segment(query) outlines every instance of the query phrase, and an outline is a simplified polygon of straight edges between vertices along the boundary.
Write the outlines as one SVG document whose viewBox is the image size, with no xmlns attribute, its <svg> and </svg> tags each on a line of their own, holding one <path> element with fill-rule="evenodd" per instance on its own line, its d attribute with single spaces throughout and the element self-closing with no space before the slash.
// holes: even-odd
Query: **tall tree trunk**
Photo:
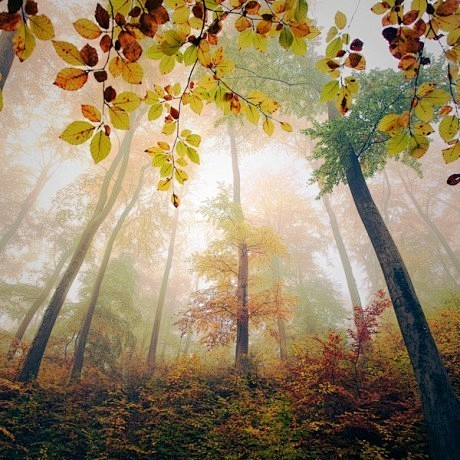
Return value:
<svg viewBox="0 0 460 460">
<path fill-rule="evenodd" d="M 421 396 L 428 433 L 431 457 L 436 460 L 456 460 L 460 451 L 460 403 L 453 390 L 445 368 L 406 268 L 397 248 L 373 200 L 366 183 L 358 160 L 353 151 L 347 150 L 342 157 L 347 179 L 356 207 L 374 248 L 384 275 L 402 335 L 411 361 Z"/>
<path fill-rule="evenodd" d="M 106 246 L 102 260 L 92 289 L 86 314 L 83 323 L 79 332 L 69 379 L 70 383 L 78 382 L 81 378 L 83 366 L 85 349 L 93 317 L 97 304 L 102 284 L 111 255 L 115 241 L 123 225 L 126 218 L 129 214 L 134 206 L 140 194 L 143 183 L 144 173 L 146 168 L 142 168 L 137 187 L 130 201 L 120 216 L 118 221 L 114 228 Z"/>
<path fill-rule="evenodd" d="M 172 226 L 167 257 L 165 268 L 162 279 L 159 296 L 156 309 L 147 359 L 147 366 L 149 374 L 153 373 L 156 364 L 157 352 L 161 322 L 169 279 L 174 253 L 174 249 L 176 237 L 179 218 L 179 210 L 176 208 Z"/>
<path fill-rule="evenodd" d="M 0 34 L 0 73 L 1 77 L 0 84 L 0 90 L 3 90 L 5 84 L 9 74 L 14 58 L 14 53 L 12 43 L 14 33 L 10 32 L 2 31 Z"/>
<path fill-rule="evenodd" d="M 25 199 L 22 204 L 19 213 L 14 221 L 7 229 L 0 239 L 0 254 L 4 252 L 5 248 L 10 240 L 15 234 L 23 221 L 35 203 L 39 195 L 50 176 L 49 169 L 49 164 L 42 169 L 42 170 L 34 186 Z"/>
<path fill-rule="evenodd" d="M 407 183 L 404 179 L 400 173 L 400 178 L 402 182 L 406 192 L 417 211 L 420 216 L 430 230 L 435 236 L 444 249 L 452 265 L 456 270 L 458 275 L 460 275 L 460 262 L 444 236 L 435 224 L 423 210 Z"/>
<path fill-rule="evenodd" d="M 92 217 L 83 231 L 78 244 L 66 270 L 54 293 L 46 310 L 41 323 L 17 378 L 18 381 L 25 382 L 36 379 L 47 344 L 56 320 L 71 286 L 77 275 L 96 233 L 100 226 L 111 210 L 121 190 L 122 184 L 127 167 L 131 143 L 135 130 L 127 131 L 119 150 L 104 178 L 97 204 Z M 108 196 L 109 184 L 119 164 L 120 166 L 118 174 L 110 196 Z"/>
<path fill-rule="evenodd" d="M 21 343 L 25 333 L 31 321 L 48 296 L 58 279 L 64 265 L 70 256 L 72 248 L 70 245 L 64 252 L 50 277 L 48 279 L 40 294 L 31 306 L 20 324 L 15 334 L 15 336 L 11 344 L 7 355 L 7 359 L 10 360 L 14 358 L 18 347 Z"/>
<path fill-rule="evenodd" d="M 237 329 L 236 344 L 235 365 L 238 370 L 244 373 L 248 370 L 249 336 L 248 286 L 249 261 L 247 243 L 243 241 L 239 243 L 238 252 L 238 269 L 237 292 L 238 307 L 237 312 Z M 233 125 L 230 120 L 227 126 L 230 140 L 233 180 L 233 204 L 236 210 L 239 222 L 244 223 L 244 215 L 241 204 L 241 188 L 240 173 L 237 148 Z"/>
<path fill-rule="evenodd" d="M 272 288 L 275 295 L 275 300 L 277 308 L 281 307 L 282 297 L 281 274 L 280 265 L 280 261 L 278 256 L 272 256 L 272 276 L 273 274 Z M 287 342 L 285 321 L 282 317 L 278 315 L 276 319 L 277 321 L 277 325 L 279 345 L 280 359 L 284 362 L 287 358 Z"/>
<path fill-rule="evenodd" d="M 340 258 L 345 275 L 348 289 L 352 305 L 352 307 L 361 306 L 361 302 L 357 285 L 349 258 L 345 246 L 335 214 L 331 206 L 328 195 L 323 195 L 322 198 L 329 220 Z"/>
</svg>

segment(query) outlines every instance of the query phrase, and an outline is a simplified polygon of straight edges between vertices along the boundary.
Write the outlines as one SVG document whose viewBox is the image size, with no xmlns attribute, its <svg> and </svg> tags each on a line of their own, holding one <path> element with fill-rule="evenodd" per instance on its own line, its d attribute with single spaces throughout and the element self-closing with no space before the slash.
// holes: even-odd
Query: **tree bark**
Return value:
<svg viewBox="0 0 460 460">
<path fill-rule="evenodd" d="M 15 334 L 15 336 L 11 344 L 7 355 L 7 359 L 10 360 L 14 358 L 18 347 L 21 342 L 28 327 L 33 318 L 48 296 L 58 279 L 64 265 L 70 256 L 71 252 L 71 247 L 68 247 L 64 252 L 54 270 L 52 274 L 48 279 L 43 289 L 40 294 L 31 306 L 20 324 Z"/>
<path fill-rule="evenodd" d="M 42 170 L 33 188 L 23 202 L 20 210 L 15 220 L 8 228 L 5 232 L 0 239 L 0 254 L 3 253 L 8 243 L 17 231 L 20 226 L 22 222 L 29 212 L 35 203 L 39 195 L 50 176 L 49 173 L 49 167 L 45 166 Z"/>
<path fill-rule="evenodd" d="M 246 242 L 243 241 L 238 244 L 238 265 L 237 298 L 238 305 L 237 314 L 237 331 L 236 342 L 235 365 L 237 370 L 241 372 L 246 373 L 248 369 L 249 337 L 249 322 L 248 299 L 248 279 L 249 267 L 248 250 Z M 230 120 L 227 126 L 230 140 L 233 180 L 233 202 L 237 215 L 238 222 L 244 223 L 244 215 L 241 204 L 241 185 L 237 146 L 235 137 L 233 124 Z"/>
<path fill-rule="evenodd" d="M 96 233 L 100 226 L 111 210 L 119 194 L 127 167 L 130 147 L 134 130 L 127 132 L 117 155 L 114 159 L 104 178 L 99 197 L 92 217 L 83 231 L 74 253 L 54 293 L 46 310 L 41 323 L 21 369 L 16 380 L 23 382 L 33 380 L 37 377 L 46 347 L 54 325 L 71 286 L 77 275 Z M 120 168 L 113 188 L 109 197 L 108 191 L 111 180 L 119 164 Z"/>
<path fill-rule="evenodd" d="M 357 156 L 350 150 L 346 150 L 342 157 L 347 179 L 356 207 L 374 248 L 384 275 L 402 335 L 411 361 L 421 396 L 428 433 L 431 457 L 436 460 L 456 460 L 460 451 L 460 403 L 453 390 L 445 368 L 406 268 L 397 248 L 373 200 L 366 183 Z"/>
<path fill-rule="evenodd" d="M 417 211 L 420 216 L 430 230 L 435 236 L 444 249 L 452 265 L 460 276 L 460 262 L 444 236 L 435 224 L 423 210 L 419 203 L 401 174 L 400 173 L 400 178 L 402 182 L 406 192 Z"/>
<path fill-rule="evenodd" d="M 165 268 L 162 279 L 157 306 L 155 313 L 154 321 L 148 353 L 147 362 L 148 373 L 151 375 L 154 371 L 156 362 L 161 322 L 166 296 L 170 273 L 172 266 L 173 256 L 179 218 L 179 210 L 176 208 L 172 226 L 167 257 Z"/>
<path fill-rule="evenodd" d="M 331 206 L 328 195 L 323 195 L 322 198 L 329 220 L 335 241 L 345 275 L 348 289 L 352 305 L 352 309 L 357 306 L 362 306 L 356 281 L 348 255 L 345 246 L 335 214 Z"/>
<path fill-rule="evenodd" d="M 272 256 L 272 272 L 273 276 L 272 289 L 275 294 L 275 298 L 276 306 L 279 308 L 282 301 L 282 296 L 281 292 L 282 288 L 281 283 L 281 275 L 279 256 Z M 279 344 L 279 350 L 281 362 L 287 360 L 287 342 L 286 329 L 285 322 L 282 317 L 278 315 L 276 319 L 277 323 L 278 336 Z"/>
<path fill-rule="evenodd" d="M 7 80 L 14 58 L 14 53 L 12 43 L 14 33 L 10 32 L 2 31 L 0 34 L 0 72 L 1 76 L 0 85 L 0 90 L 3 90 L 5 84 Z"/>
<path fill-rule="evenodd" d="M 74 355 L 72 368 L 70 373 L 69 382 L 72 383 L 78 382 L 81 378 L 84 360 L 84 355 L 88 337 L 92 321 L 97 304 L 102 284 L 111 255 L 115 241 L 123 225 L 126 218 L 129 214 L 134 206 L 140 194 L 143 183 L 145 168 L 143 168 L 140 174 L 139 181 L 135 191 L 128 205 L 126 206 L 113 230 L 111 235 L 107 243 L 101 263 L 94 283 L 85 317 L 79 333 L 75 350 Z"/>
</svg>

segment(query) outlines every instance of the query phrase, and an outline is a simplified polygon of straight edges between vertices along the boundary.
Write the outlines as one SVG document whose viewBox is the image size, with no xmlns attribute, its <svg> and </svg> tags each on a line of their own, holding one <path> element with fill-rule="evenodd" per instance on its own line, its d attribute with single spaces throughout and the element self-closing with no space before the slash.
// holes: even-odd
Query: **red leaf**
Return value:
<svg viewBox="0 0 460 460">
<path fill-rule="evenodd" d="M 80 51 L 80 55 L 82 59 L 85 64 L 91 67 L 94 67 L 98 62 L 98 57 L 97 50 L 93 47 L 91 45 L 87 44 Z"/>
<path fill-rule="evenodd" d="M 104 90 L 104 99 L 106 102 L 110 102 L 116 98 L 116 92 L 115 90 L 111 85 Z"/>
<path fill-rule="evenodd" d="M 109 29 L 110 25 L 110 16 L 107 10 L 105 10 L 98 2 L 97 4 L 95 14 L 95 18 L 100 27 L 104 29 Z"/>
<path fill-rule="evenodd" d="M 460 174 L 452 174 L 447 180 L 447 184 L 453 186 L 458 184 L 459 182 L 460 184 Z"/>
<path fill-rule="evenodd" d="M 351 42 L 350 47 L 350 49 L 353 51 L 362 51 L 363 46 L 363 42 L 359 39 L 355 39 Z"/>
</svg>

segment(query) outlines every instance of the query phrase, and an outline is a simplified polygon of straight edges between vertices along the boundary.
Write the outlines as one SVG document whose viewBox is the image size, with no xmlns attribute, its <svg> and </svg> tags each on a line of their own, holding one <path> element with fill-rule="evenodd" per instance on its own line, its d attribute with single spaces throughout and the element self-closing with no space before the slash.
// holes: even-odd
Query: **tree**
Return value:
<svg viewBox="0 0 460 460">
<path fill-rule="evenodd" d="M 452 388 L 445 368 L 406 268 L 398 250 L 371 196 L 363 174 L 363 168 L 369 176 L 385 165 L 386 157 L 381 147 L 386 139 L 385 135 L 377 131 L 377 126 L 384 131 L 388 128 L 387 121 L 382 115 L 397 107 L 403 99 L 400 95 L 411 94 L 411 88 L 402 82 L 392 73 L 375 71 L 362 80 L 362 93 L 349 117 L 342 119 L 331 118 L 329 122 L 308 131 L 320 140 L 314 156 L 323 159 L 324 163 L 316 170 L 315 176 L 324 180 L 325 190 L 331 190 L 334 185 L 342 181 L 348 184 L 356 207 L 371 241 L 382 269 L 404 341 L 408 351 L 421 396 L 429 435 L 430 449 L 433 458 L 445 459 L 454 458 L 460 446 L 459 426 L 460 418 L 460 404 Z M 378 91 L 377 82 L 386 91 Z M 417 157 L 417 151 L 411 150 L 412 155 Z"/>
</svg>

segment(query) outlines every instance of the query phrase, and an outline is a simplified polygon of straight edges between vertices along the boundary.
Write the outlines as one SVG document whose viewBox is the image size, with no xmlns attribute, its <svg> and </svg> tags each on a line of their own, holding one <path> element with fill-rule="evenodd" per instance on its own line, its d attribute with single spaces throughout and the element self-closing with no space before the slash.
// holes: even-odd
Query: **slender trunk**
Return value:
<svg viewBox="0 0 460 460">
<path fill-rule="evenodd" d="M 384 275 L 402 335 L 411 361 L 421 396 L 428 433 L 431 457 L 436 460 L 455 460 L 460 452 L 460 404 L 451 385 L 445 368 L 406 268 L 397 248 L 373 200 L 366 183 L 358 160 L 353 151 L 345 151 L 343 161 L 349 186 L 357 209 L 374 248 Z"/>
<path fill-rule="evenodd" d="M 280 261 L 278 256 L 272 256 L 272 267 L 273 283 L 272 287 L 275 297 L 275 301 L 277 309 L 279 310 L 282 302 Z M 287 342 L 285 322 L 282 317 L 278 314 L 277 319 L 276 317 L 279 341 L 279 345 L 280 359 L 283 361 L 287 359 Z"/>
<path fill-rule="evenodd" d="M 5 84 L 9 74 L 14 58 L 14 53 L 12 43 L 14 33 L 10 32 L 2 31 L 0 34 L 0 73 L 1 77 L 0 84 L 0 90 L 3 90 Z"/>
<path fill-rule="evenodd" d="M 402 182 L 406 192 L 420 216 L 430 230 L 435 236 L 444 249 L 452 265 L 456 270 L 460 276 L 460 262 L 453 251 L 446 239 L 435 224 L 423 210 L 416 198 L 410 189 L 407 183 L 404 179 L 400 173 L 400 178 Z"/>
<path fill-rule="evenodd" d="M 124 210 L 115 226 L 107 243 L 101 263 L 94 283 L 85 317 L 79 333 L 74 354 L 74 358 L 69 380 L 71 383 L 78 382 L 81 378 L 84 359 L 84 354 L 90 329 L 100 292 L 102 284 L 111 255 L 115 241 L 123 225 L 126 218 L 129 214 L 134 206 L 139 196 L 142 187 L 145 168 L 143 168 L 141 172 L 137 187 L 129 203 Z"/>
<path fill-rule="evenodd" d="M 40 294 L 31 306 L 17 329 L 15 336 L 11 344 L 7 355 L 7 359 L 10 360 L 14 358 L 18 347 L 21 343 L 25 333 L 31 321 L 48 296 L 58 279 L 64 265 L 70 256 L 72 246 L 66 249 L 61 257 L 52 274 L 48 279 L 43 289 Z"/>
<path fill-rule="evenodd" d="M 352 307 L 361 306 L 361 302 L 357 285 L 353 272 L 351 264 L 349 259 L 335 214 L 331 206 L 328 195 L 323 195 L 322 200 L 329 218 L 329 220 L 342 265 L 346 278 L 347 285 L 350 296 Z"/>
<path fill-rule="evenodd" d="M 249 333 L 248 289 L 248 279 L 249 265 L 248 250 L 246 242 L 242 241 L 239 245 L 238 252 L 238 269 L 237 292 L 238 307 L 236 320 L 237 322 L 235 365 L 238 370 L 244 373 L 248 371 Z M 227 126 L 231 147 L 232 168 L 233 178 L 233 203 L 237 213 L 237 217 L 241 223 L 244 222 L 244 216 L 241 204 L 241 186 L 238 153 L 233 125 L 230 121 Z"/>
<path fill-rule="evenodd" d="M 46 310 L 39 328 L 27 355 L 22 368 L 16 380 L 24 382 L 33 380 L 37 377 L 47 344 L 56 320 L 71 286 L 77 275 L 96 233 L 100 226 L 111 210 L 119 194 L 127 167 L 130 147 L 134 130 L 126 133 L 119 152 L 105 176 L 97 204 L 92 217 L 83 231 L 75 251 L 54 293 Z M 119 163 L 120 166 L 116 181 L 109 197 L 108 190 L 111 180 Z"/>
<path fill-rule="evenodd" d="M 0 254 L 4 252 L 5 248 L 10 240 L 15 234 L 20 226 L 22 222 L 29 212 L 35 203 L 39 195 L 50 176 L 49 175 L 49 168 L 45 166 L 41 172 L 33 188 L 28 195 L 22 204 L 19 212 L 16 218 L 13 223 L 9 226 L 5 233 L 1 236 L 0 241 Z"/>
<path fill-rule="evenodd" d="M 179 210 L 177 209 L 173 220 L 169 244 L 167 258 L 162 280 L 157 306 L 155 314 L 148 354 L 147 359 L 147 366 L 149 374 L 152 374 L 154 370 L 156 362 L 160 328 L 169 279 L 174 253 L 174 249 L 179 217 Z"/>
</svg>

